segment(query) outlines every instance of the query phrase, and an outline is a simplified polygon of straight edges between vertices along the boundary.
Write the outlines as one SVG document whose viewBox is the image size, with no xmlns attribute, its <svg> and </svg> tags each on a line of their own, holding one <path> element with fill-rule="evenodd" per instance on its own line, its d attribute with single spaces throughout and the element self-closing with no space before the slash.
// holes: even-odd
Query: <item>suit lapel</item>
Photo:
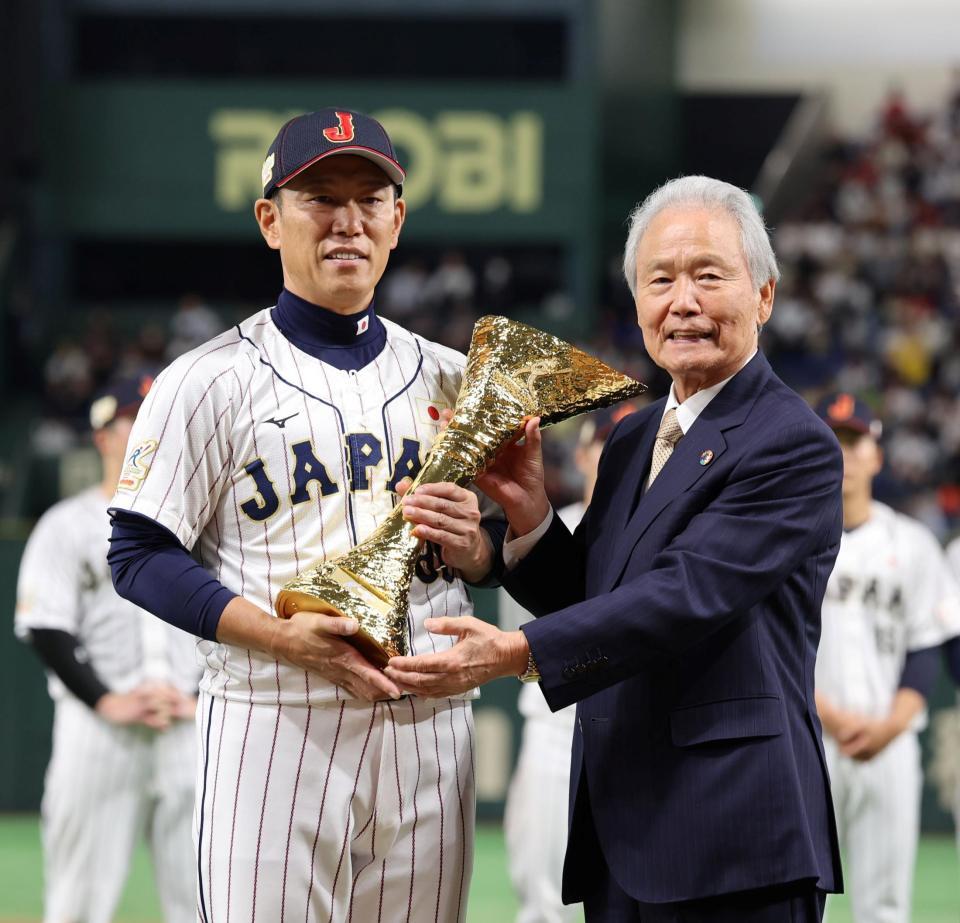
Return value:
<svg viewBox="0 0 960 923">
<path fill-rule="evenodd" d="M 629 511 L 638 482 L 632 478 L 622 479 L 615 501 L 614 536 L 600 591 L 609 590 L 616 585 L 637 543 L 668 504 L 693 486 L 728 448 L 722 431 L 741 424 L 748 414 L 761 388 L 772 372 L 764 356 L 759 353 L 721 391 L 709 404 L 677 445 L 672 455 L 650 488 L 641 498 L 632 516 Z M 655 413 L 641 434 L 631 468 L 642 471 L 643 480 L 647 478 L 653 446 L 661 415 Z M 629 482 L 629 497 L 623 483 Z"/>
</svg>

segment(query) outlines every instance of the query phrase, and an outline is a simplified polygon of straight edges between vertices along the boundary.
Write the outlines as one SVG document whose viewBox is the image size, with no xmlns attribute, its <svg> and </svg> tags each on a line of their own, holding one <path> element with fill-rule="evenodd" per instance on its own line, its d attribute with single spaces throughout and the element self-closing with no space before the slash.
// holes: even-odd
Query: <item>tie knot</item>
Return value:
<svg viewBox="0 0 960 923">
<path fill-rule="evenodd" d="M 657 439 L 668 443 L 672 446 L 676 444 L 683 434 L 682 429 L 677 418 L 676 408 L 670 408 L 665 414 L 661 421 L 657 434 Z"/>
</svg>

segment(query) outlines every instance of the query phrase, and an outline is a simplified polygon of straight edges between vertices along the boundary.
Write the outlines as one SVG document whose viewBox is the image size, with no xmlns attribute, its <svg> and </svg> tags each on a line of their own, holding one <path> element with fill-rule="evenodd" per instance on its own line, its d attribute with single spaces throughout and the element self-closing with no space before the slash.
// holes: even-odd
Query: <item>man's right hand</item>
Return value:
<svg viewBox="0 0 960 923">
<path fill-rule="evenodd" d="M 502 508 L 515 536 L 525 535 L 541 524 L 550 511 L 550 503 L 545 491 L 541 433 L 539 425 L 540 417 L 533 417 L 527 421 L 522 432 L 518 438 L 501 449 L 495 459 L 475 481 L 475 485 Z"/>
<path fill-rule="evenodd" d="M 354 697 L 370 701 L 399 698 L 402 693 L 398 687 L 360 654 L 358 650 L 344 639 L 356 633 L 359 627 L 355 619 L 313 612 L 301 611 L 286 619 L 279 619 L 271 653 L 280 660 L 319 674 Z"/>
<path fill-rule="evenodd" d="M 355 697 L 370 701 L 399 698 L 402 694 L 399 688 L 343 638 L 357 632 L 359 625 L 354 619 L 302 610 L 287 620 L 270 615 L 238 595 L 228 603 L 220 617 L 216 634 L 217 641 L 263 652 L 284 662 L 320 675 Z"/>
</svg>

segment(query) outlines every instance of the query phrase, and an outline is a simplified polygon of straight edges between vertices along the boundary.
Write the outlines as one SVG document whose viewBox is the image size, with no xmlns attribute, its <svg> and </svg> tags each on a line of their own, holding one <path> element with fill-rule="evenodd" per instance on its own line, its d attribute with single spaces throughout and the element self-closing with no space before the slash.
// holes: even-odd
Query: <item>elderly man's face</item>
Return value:
<svg viewBox="0 0 960 923">
<path fill-rule="evenodd" d="M 741 247 L 738 223 L 724 211 L 692 207 L 666 208 L 653 219 L 641 239 L 637 254 L 636 304 L 639 324 L 649 356 L 672 376 L 678 400 L 683 401 L 696 392 L 724 380 L 738 370 L 757 346 L 757 325 L 767 322 L 772 309 L 775 284 L 772 280 L 757 291 Z"/>
</svg>

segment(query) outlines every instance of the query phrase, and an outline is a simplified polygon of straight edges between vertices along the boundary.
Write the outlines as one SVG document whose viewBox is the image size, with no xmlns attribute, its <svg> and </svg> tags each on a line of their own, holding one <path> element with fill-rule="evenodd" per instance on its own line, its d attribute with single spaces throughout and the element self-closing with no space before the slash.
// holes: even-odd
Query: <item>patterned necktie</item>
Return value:
<svg viewBox="0 0 960 923">
<path fill-rule="evenodd" d="M 672 408 L 667 411 L 662 420 L 656 438 L 652 458 L 648 487 L 652 484 L 671 455 L 677 442 L 684 435 L 677 418 L 676 409 Z"/>
</svg>

